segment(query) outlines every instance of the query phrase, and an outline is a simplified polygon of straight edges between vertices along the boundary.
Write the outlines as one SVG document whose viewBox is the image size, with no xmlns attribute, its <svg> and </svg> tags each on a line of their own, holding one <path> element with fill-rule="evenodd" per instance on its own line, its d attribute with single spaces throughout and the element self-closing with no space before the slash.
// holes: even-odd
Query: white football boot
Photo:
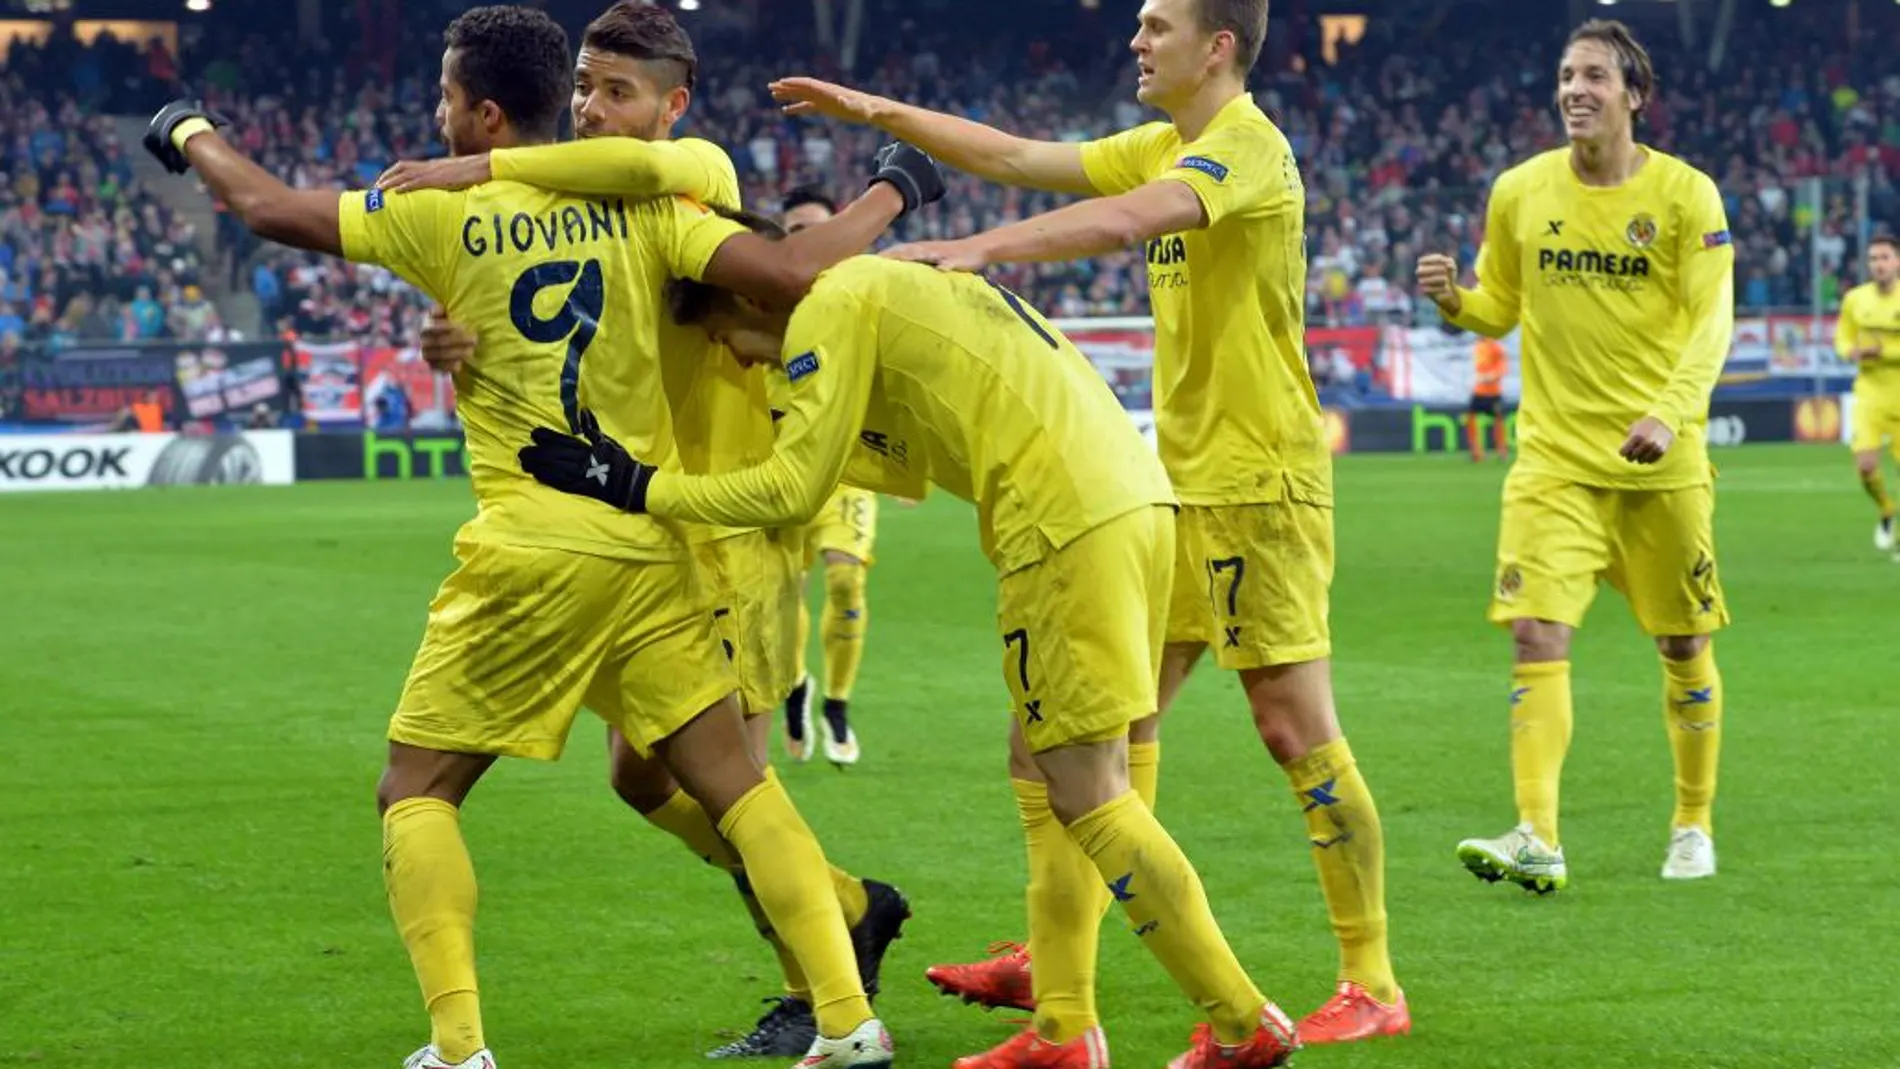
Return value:
<svg viewBox="0 0 1900 1069">
<path fill-rule="evenodd" d="M 820 1035 L 802 1060 L 796 1063 L 795 1069 L 883 1069 L 892 1065 L 894 1060 L 894 1044 L 888 1032 L 879 1019 L 874 1017 L 865 1021 L 844 1038 L 832 1039 Z"/>
<path fill-rule="evenodd" d="M 1672 834 L 1661 875 L 1665 880 L 1687 880 L 1700 879 L 1715 876 L 1717 869 L 1716 854 L 1711 835 L 1696 827 L 1678 827 Z"/>
<path fill-rule="evenodd" d="M 495 1069 L 495 1062 L 490 1051 L 483 1049 L 478 1051 L 462 1062 L 450 1063 L 443 1059 L 433 1044 L 429 1044 L 418 1050 L 404 1060 L 403 1069 Z"/>
<path fill-rule="evenodd" d="M 1551 847 L 1533 832 L 1530 824 L 1524 822 L 1496 839 L 1467 839 L 1457 845 L 1456 856 L 1473 874 L 1488 882 L 1506 879 L 1538 894 L 1548 894 L 1568 886 L 1567 867 L 1561 847 Z"/>
<path fill-rule="evenodd" d="M 840 768 L 857 763 L 860 757 L 859 743 L 855 730 L 849 725 L 847 707 L 844 703 L 826 700 L 824 713 L 818 725 L 823 737 L 823 748 L 826 759 Z"/>
</svg>

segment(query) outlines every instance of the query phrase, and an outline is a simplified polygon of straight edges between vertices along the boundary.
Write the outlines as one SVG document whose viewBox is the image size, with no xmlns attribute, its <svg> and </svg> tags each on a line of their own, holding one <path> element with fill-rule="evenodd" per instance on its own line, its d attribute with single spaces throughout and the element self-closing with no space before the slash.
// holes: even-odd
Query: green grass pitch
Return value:
<svg viewBox="0 0 1900 1069">
<path fill-rule="evenodd" d="M 1417 1020 L 1413 1038 L 1304 1052 L 1296 1064 L 1318 1067 L 1870 1067 L 1900 1065 L 1892 800 L 1889 772 L 1900 742 L 1894 673 L 1900 567 L 1870 549 L 1871 511 L 1837 448 L 1753 447 L 1719 454 L 1721 571 L 1737 624 L 1717 642 L 1729 698 L 1718 824 L 1722 875 L 1698 886 L 1658 880 L 1671 798 L 1656 657 L 1618 598 L 1605 592 L 1575 650 L 1577 728 L 1564 795 L 1573 889 L 1549 900 L 1472 880 L 1451 856 L 1459 837 L 1500 832 L 1512 822 L 1506 729 L 1507 638 L 1484 623 L 1501 468 L 1451 458 L 1347 457 L 1338 464 L 1337 688 L 1342 716 L 1386 821 L 1392 947 Z M 393 1067 L 427 1035 L 419 997 L 382 899 L 373 793 L 386 721 L 470 497 L 462 484 L 414 482 L 0 498 L 0 1067 Z M 844 774 L 821 763 L 782 769 L 834 861 L 903 886 L 917 915 L 889 959 L 881 1008 L 908 1066 L 940 1066 L 1008 1036 L 1009 1020 L 939 998 L 921 979 L 926 964 L 981 955 L 988 940 L 1022 935 L 1022 848 L 1004 772 L 1005 709 L 989 572 L 964 505 L 936 499 L 917 510 L 885 507 L 872 586 L 870 644 L 855 707 L 867 758 Z M 585 718 L 561 764 L 503 763 L 473 797 L 463 820 L 481 882 L 480 963 L 489 1039 L 507 1069 L 693 1066 L 773 992 L 773 965 L 725 880 L 619 806 L 605 786 L 602 732 Z M 1297 1017 L 1327 997 L 1336 963 L 1296 804 L 1253 735 L 1234 681 L 1204 670 L 1165 727 L 1161 815 L 1196 861 L 1231 941 L 1262 987 Z M 1105 928 L 1100 998 L 1118 1066 L 1156 1067 L 1183 1049 L 1196 1015 L 1118 921 Z"/>
</svg>

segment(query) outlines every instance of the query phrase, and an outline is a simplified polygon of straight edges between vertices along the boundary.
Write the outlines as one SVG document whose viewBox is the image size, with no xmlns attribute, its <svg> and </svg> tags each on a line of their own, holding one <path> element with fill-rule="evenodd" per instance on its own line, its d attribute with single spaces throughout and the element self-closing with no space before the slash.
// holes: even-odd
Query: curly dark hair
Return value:
<svg viewBox="0 0 1900 1069">
<path fill-rule="evenodd" d="M 656 75 L 655 80 L 663 91 L 678 87 L 693 89 L 696 83 L 697 55 L 689 36 L 667 9 L 633 0 L 619 0 L 589 24 L 583 34 L 582 48 L 623 56 L 648 63 Z"/>
<path fill-rule="evenodd" d="M 838 210 L 837 202 L 816 185 L 807 185 L 795 188 L 788 192 L 783 199 L 782 210 L 788 212 L 808 204 L 815 204 L 824 208 L 828 214 L 836 214 Z"/>
<path fill-rule="evenodd" d="M 455 53 L 451 75 L 472 101 L 493 100 L 521 135 L 539 140 L 557 139 L 562 117 L 567 111 L 572 86 L 571 59 L 566 32 L 544 11 L 523 7 L 496 5 L 473 8 L 454 19 L 444 32 L 444 46 Z"/>
</svg>

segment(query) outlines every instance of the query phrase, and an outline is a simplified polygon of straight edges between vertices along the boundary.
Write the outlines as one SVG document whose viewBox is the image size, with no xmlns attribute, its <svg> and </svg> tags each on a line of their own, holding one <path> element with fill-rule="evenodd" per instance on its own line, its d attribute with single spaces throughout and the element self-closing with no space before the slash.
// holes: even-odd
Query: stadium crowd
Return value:
<svg viewBox="0 0 1900 1069">
<path fill-rule="evenodd" d="M 200 286 L 201 257 L 195 229 L 139 186 L 127 147 L 117 139 L 110 111 L 164 91 L 173 79 L 162 46 L 144 53 L 106 36 L 89 48 L 55 38 L 44 45 L 14 43 L 0 85 L 0 353 L 7 364 L 23 346 L 65 347 L 79 341 L 121 341 L 217 337 L 223 330 L 218 311 Z M 123 74 L 117 82 L 107 80 L 107 70 Z"/>
<path fill-rule="evenodd" d="M 0 346 L 81 338 L 200 337 L 223 329 L 198 277 L 207 268 L 257 298 L 268 331 L 390 339 L 410 334 L 423 312 L 413 291 L 385 271 L 259 247 L 221 215 L 212 265 L 201 264 L 195 232 L 139 189 L 103 109 L 147 109 L 177 73 L 235 121 L 239 143 L 299 186 L 366 185 L 392 160 L 438 152 L 432 118 L 438 11 L 418 3 L 378 9 L 395 25 L 349 26 L 351 5 L 335 5 L 332 44 L 287 44 L 277 27 L 218 27 L 175 60 L 157 44 L 138 55 L 122 43 L 17 45 L 8 53 L 0 122 Z M 1422 250 L 1454 251 L 1469 265 L 1482 237 L 1483 191 L 1500 169 L 1562 139 L 1549 100 L 1551 47 L 1527 47 L 1524 27 L 1447 21 L 1427 26 L 1372 26 L 1326 61 L 1313 28 L 1290 28 L 1289 61 L 1256 83 L 1256 96 L 1287 132 L 1304 167 L 1308 192 L 1309 310 L 1315 323 L 1357 324 L 1432 318 L 1411 296 L 1410 266 Z M 1900 219 L 1900 75 L 1868 58 L 1858 63 L 1788 18 L 1738 24 L 1721 71 L 1659 39 L 1651 42 L 1665 78 L 1645 138 L 1709 170 L 1722 184 L 1739 246 L 1738 303 L 1746 310 L 1807 305 L 1816 282 L 1830 308 L 1858 275 L 1857 180 L 1872 220 Z M 850 76 L 813 44 L 805 5 L 765 6 L 786 24 L 739 39 L 715 23 L 691 22 L 703 53 L 699 88 L 680 133 L 715 139 L 731 153 L 750 204 L 770 210 L 791 187 L 815 185 L 842 199 L 853 195 L 877 133 L 782 117 L 764 91 L 770 78 L 797 71 L 842 78 L 873 92 L 944 108 L 1037 137 L 1093 138 L 1140 120 L 1120 27 L 1101 11 L 1081 15 L 1093 29 L 977 38 L 974 25 L 926 31 L 903 19 L 866 43 Z M 1007 269 L 1003 279 L 1057 317 L 1145 314 L 1143 256 L 1133 250 L 1093 262 Z M 905 222 L 895 239 L 969 233 L 1051 207 L 1057 198 L 957 178 L 949 208 Z M 1797 185 L 1810 176 L 1829 180 L 1819 218 Z"/>
</svg>

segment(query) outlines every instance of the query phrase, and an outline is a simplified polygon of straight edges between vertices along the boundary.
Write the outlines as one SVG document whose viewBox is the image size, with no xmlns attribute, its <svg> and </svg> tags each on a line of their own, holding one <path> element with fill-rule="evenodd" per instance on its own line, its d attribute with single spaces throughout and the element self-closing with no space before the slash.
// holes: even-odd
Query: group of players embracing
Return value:
<svg viewBox="0 0 1900 1069">
<path fill-rule="evenodd" d="M 423 343 L 432 364 L 453 370 L 479 512 L 455 537 L 458 566 L 441 587 L 389 730 L 389 761 L 378 790 L 389 904 L 423 990 L 433 1034 L 407 1069 L 493 1069 L 478 1005 L 473 935 L 476 883 L 459 827 L 460 803 L 497 756 L 556 759 L 583 704 L 608 722 L 615 792 L 733 880 L 783 968 L 787 991 L 750 1035 L 714 1056 L 801 1056 L 806 1069 L 891 1064 L 895 1044 L 872 1008 L 882 956 L 910 913 L 898 890 L 832 867 L 766 760 L 768 714 L 799 683 L 798 586 L 806 550 L 793 535 L 845 486 L 912 499 L 934 486 L 975 504 L 982 549 L 998 573 L 998 659 L 1013 708 L 1008 762 L 1029 850 L 1028 943 L 987 961 L 929 969 L 932 983 L 975 1002 L 1033 1010 L 1032 1025 L 959 1069 L 1103 1069 L 1111 1059 L 1093 993 L 1100 919 L 1112 904 L 1206 1018 L 1173 1069 L 1281 1066 L 1299 1046 L 1409 1033 L 1412 1019 L 1388 956 L 1382 824 L 1333 709 L 1328 602 L 1334 568 L 1332 456 L 1304 355 L 1304 184 L 1288 142 L 1245 90 L 1267 32 L 1267 0 L 1147 0 L 1138 13 L 1139 99 L 1168 117 L 1091 143 L 1045 143 L 806 78 L 771 85 L 787 113 L 871 124 L 890 134 L 862 197 L 796 229 L 742 210 L 731 161 L 709 142 L 669 139 L 696 87 L 693 45 L 665 9 L 622 0 L 589 25 L 576 60 L 560 27 L 533 8 L 477 7 L 447 27 L 437 116 L 450 157 L 395 165 L 370 191 L 294 190 L 241 156 L 200 101 L 174 101 L 155 116 L 145 144 L 173 172 L 192 170 L 260 237 L 392 269 L 441 305 Z M 1459 846 L 1473 871 L 1548 892 L 1568 881 L 1555 829 L 1556 778 L 1570 731 L 1567 643 L 1601 577 L 1625 589 L 1663 653 L 1679 798 L 1666 876 L 1713 873 L 1708 813 L 1722 700 L 1707 637 L 1725 618 L 1713 572 L 1710 478 L 1700 429 L 1731 312 L 1729 236 L 1709 180 L 1631 136 L 1655 81 L 1645 54 L 1617 23 L 1588 23 L 1565 50 L 1557 95 L 1572 142 L 1499 178 L 1473 289 L 1443 257 L 1420 262 L 1420 284 L 1456 322 L 1495 336 L 1523 325 L 1527 382 L 1518 461 L 1507 485 L 1493 618 L 1514 628 L 1513 745 L 1522 827 Z M 1238 676 L 1258 732 L 1301 812 L 1341 956 L 1337 991 L 1297 1024 L 1262 994 L 1227 944 L 1192 865 L 1155 816 L 1161 716 L 1205 651 Z M 1036 309 L 980 273 L 991 263 L 1080 259 L 1146 245 L 1155 321 L 1156 450 L 1145 443 L 1098 372 Z M 861 255 L 895 219 L 945 196 L 940 166 L 1083 199 L 1045 215 L 970 237 Z M 565 109 L 579 140 L 556 144 Z"/>
</svg>

